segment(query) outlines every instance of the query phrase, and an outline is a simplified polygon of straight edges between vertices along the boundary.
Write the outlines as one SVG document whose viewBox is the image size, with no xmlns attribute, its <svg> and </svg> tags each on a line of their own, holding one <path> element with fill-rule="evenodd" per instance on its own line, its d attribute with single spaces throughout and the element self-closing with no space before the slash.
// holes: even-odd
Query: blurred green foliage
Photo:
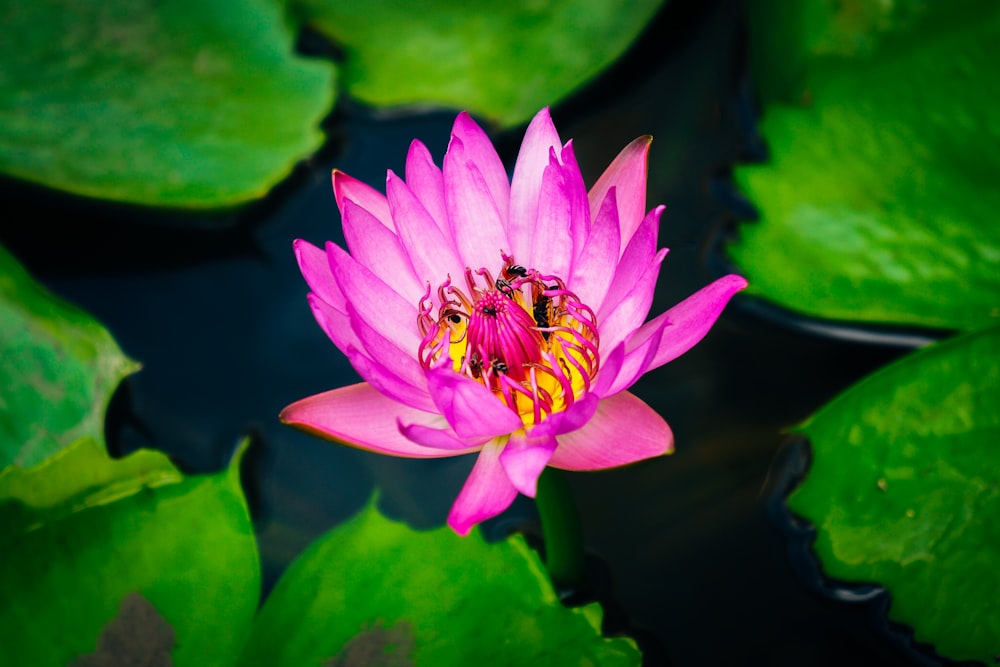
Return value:
<svg viewBox="0 0 1000 667">
<path fill-rule="evenodd" d="M 112 394 L 122 379 L 139 367 L 123 354 L 109 333 L 86 313 L 54 296 L 36 282 L 4 248 L 0 247 L 0 408 L 0 470 L 9 465 L 33 466 L 80 438 L 89 437 L 103 441 L 104 414 Z"/>
<path fill-rule="evenodd" d="M 270 0 L 110 0 L 43 0 L 35 3 L 7 2 L 0 5 L 0 19 L 6 36 L 0 43 L 0 170 L 12 176 L 84 196 L 137 204 L 196 209 L 229 207 L 261 196 L 289 174 L 295 163 L 317 149 L 324 140 L 317 123 L 328 113 L 334 98 L 334 65 L 293 53 L 296 36 L 281 4 Z"/>
<path fill-rule="evenodd" d="M 741 166 L 735 180 L 760 211 L 760 221 L 739 226 L 739 239 L 727 251 L 750 282 L 750 292 L 802 314 L 832 319 L 968 330 L 1000 323 L 1000 229 L 994 213 L 1000 205 L 1000 150 L 1000 87 L 995 85 L 995 45 L 1000 38 L 1000 5 L 989 0 L 967 0 L 951 3 L 822 2 L 818 0 L 752 1 L 755 73 L 765 103 L 761 131 L 771 150 L 768 163 Z M 770 19 L 780 26 L 773 34 L 765 31 Z M 778 8 L 789 8 L 780 18 Z"/>
<path fill-rule="evenodd" d="M 376 106 L 420 105 L 462 109 L 505 127 L 526 122 L 543 106 L 554 104 L 590 80 L 618 58 L 640 33 L 665 0 L 556 0 L 549 2 L 522 0 L 500 3 L 484 0 L 460 3 L 443 0 L 416 3 L 395 1 L 292 0 L 302 19 L 338 44 L 345 52 L 342 75 L 345 88 L 355 98 Z"/>
</svg>

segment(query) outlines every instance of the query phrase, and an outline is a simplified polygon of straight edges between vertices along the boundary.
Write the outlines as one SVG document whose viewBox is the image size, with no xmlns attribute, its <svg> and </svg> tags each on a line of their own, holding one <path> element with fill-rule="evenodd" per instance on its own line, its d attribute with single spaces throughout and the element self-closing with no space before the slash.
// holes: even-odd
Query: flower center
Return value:
<svg viewBox="0 0 1000 667">
<path fill-rule="evenodd" d="M 540 274 L 537 270 L 515 264 L 510 256 L 502 254 L 504 264 L 496 280 L 487 269 L 465 270 L 465 290 L 451 284 L 450 278 L 437 288 L 437 307 L 432 303 L 430 286 L 419 304 L 418 327 L 423 337 L 418 354 L 421 365 L 428 369 L 450 361 L 452 369 L 485 385 L 512 410 L 520 415 L 526 427 L 539 423 L 548 415 L 564 410 L 588 390 L 599 366 L 597 322 L 593 311 L 568 290 L 560 277 Z"/>
</svg>

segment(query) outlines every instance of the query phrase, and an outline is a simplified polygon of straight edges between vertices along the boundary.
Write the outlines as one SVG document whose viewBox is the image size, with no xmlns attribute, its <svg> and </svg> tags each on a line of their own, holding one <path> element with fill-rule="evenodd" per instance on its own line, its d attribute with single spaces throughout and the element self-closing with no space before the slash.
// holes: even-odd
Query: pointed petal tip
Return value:
<svg viewBox="0 0 1000 667">
<path fill-rule="evenodd" d="M 543 121 L 547 119 L 551 124 L 551 110 L 550 106 L 544 106 L 533 116 L 531 121 L 529 121 L 529 125 L 537 121 Z"/>
<path fill-rule="evenodd" d="M 452 128 L 452 134 L 457 134 L 469 131 L 481 131 L 480 126 L 475 121 L 467 110 L 463 110 L 457 115 Z"/>
<path fill-rule="evenodd" d="M 466 537 L 470 534 L 472 527 L 477 523 L 466 519 L 462 519 L 448 515 L 447 523 L 452 530 L 460 537 Z"/>
<path fill-rule="evenodd" d="M 331 183 L 338 206 L 342 205 L 341 203 L 344 197 L 343 192 L 343 186 L 344 182 L 352 178 L 340 169 L 334 168 L 331 172 Z"/>
<path fill-rule="evenodd" d="M 740 291 L 748 287 L 749 283 L 744 277 L 737 274 L 730 274 L 722 278 L 730 284 L 735 291 Z"/>
<path fill-rule="evenodd" d="M 501 514 L 512 504 L 517 495 L 517 491 L 508 478 L 498 458 L 504 443 L 495 440 L 491 443 L 487 443 L 480 452 L 470 474 L 449 513 L 447 524 L 460 536 L 466 536 L 474 525 Z"/>
<path fill-rule="evenodd" d="M 352 446 L 352 444 L 334 437 L 329 433 L 313 424 L 306 414 L 311 411 L 311 396 L 294 402 L 281 410 L 278 417 L 280 423 L 315 437 L 331 442 Z"/>
</svg>

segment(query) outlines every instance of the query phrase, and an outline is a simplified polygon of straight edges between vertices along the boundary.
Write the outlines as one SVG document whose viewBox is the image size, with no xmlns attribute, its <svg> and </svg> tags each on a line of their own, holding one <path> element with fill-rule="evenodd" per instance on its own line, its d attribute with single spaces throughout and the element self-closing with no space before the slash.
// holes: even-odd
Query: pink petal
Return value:
<svg viewBox="0 0 1000 667">
<path fill-rule="evenodd" d="M 345 200 L 342 216 L 345 239 L 352 257 L 360 263 L 367 267 L 395 291 L 407 299 L 418 302 L 425 290 L 424 284 L 415 275 L 409 259 L 396 235 L 377 220 L 371 213 L 350 200 Z"/>
<path fill-rule="evenodd" d="M 429 213 L 405 183 L 389 170 L 386 184 L 390 208 L 398 230 L 402 244 L 417 277 L 424 285 L 423 293 L 427 282 L 431 283 L 433 289 L 445 281 L 450 274 L 452 281 L 460 279 L 464 271 L 464 266 L 451 239 L 440 230 Z"/>
<path fill-rule="evenodd" d="M 474 122 L 469 114 L 463 111 L 457 117 L 453 126 L 452 134 L 459 139 L 464 147 L 465 159 L 475 164 L 485 182 L 502 220 L 506 220 L 508 216 L 510 193 L 510 183 L 504 166 L 487 134 Z"/>
<path fill-rule="evenodd" d="M 348 312 L 351 327 L 360 342 L 360 349 L 367 358 L 375 360 L 385 373 L 400 383 L 407 385 L 424 397 L 419 405 L 404 401 L 420 409 L 436 411 L 430 398 L 425 372 L 413 352 L 401 349 L 366 322 L 354 305 L 349 303 Z M 363 377 L 373 384 L 378 385 L 362 373 Z"/>
<path fill-rule="evenodd" d="M 661 264 L 668 251 L 664 249 L 658 253 L 619 304 L 604 315 L 599 315 L 600 341 L 600 351 L 611 350 L 632 333 L 644 322 L 651 306 Z"/>
<path fill-rule="evenodd" d="M 416 325 L 418 313 L 416 303 L 407 301 L 368 269 L 356 261 L 336 244 L 327 243 L 327 252 L 333 274 L 346 298 L 355 305 L 358 316 L 371 327 L 380 332 L 400 349 L 417 351 L 421 339 Z"/>
<path fill-rule="evenodd" d="M 406 184 L 433 218 L 442 232 L 450 234 L 450 226 L 447 216 L 444 194 L 443 174 L 434 162 L 429 151 L 423 143 L 418 140 L 413 140 L 407 155 L 405 171 Z"/>
<path fill-rule="evenodd" d="M 665 421 L 647 405 L 629 392 L 622 392 L 601 401 L 594 417 L 581 429 L 558 436 L 559 445 L 548 465 L 561 469 L 581 471 L 613 468 L 649 458 L 667 454 L 673 451 L 673 435 Z"/>
<path fill-rule="evenodd" d="M 653 359 L 663 336 L 663 327 L 652 329 L 649 335 L 638 335 L 640 330 L 626 340 L 623 347 L 625 352 L 622 358 L 620 366 L 612 382 L 596 387 L 594 391 L 602 397 L 614 395 L 628 388 L 651 367 Z M 669 320 L 663 319 L 663 325 L 669 324 Z"/>
<path fill-rule="evenodd" d="M 665 207 L 660 206 L 650 211 L 629 242 L 619 261 L 607 293 L 600 304 L 590 304 L 596 311 L 600 319 L 614 308 L 634 286 L 655 255 L 660 217 Z"/>
<path fill-rule="evenodd" d="M 543 273 L 564 277 L 569 275 L 572 259 L 571 216 L 572 212 L 569 189 L 566 185 L 562 167 L 553 153 L 550 158 L 550 164 L 543 172 L 538 204 L 536 224 L 532 238 L 530 254 L 525 258 L 527 266 L 537 269 Z"/>
<path fill-rule="evenodd" d="M 540 424 L 532 428 L 529 433 L 530 437 L 553 436 L 581 428 L 585 424 L 592 418 L 599 404 L 599 396 L 591 391 L 575 401 L 570 407 L 563 411 L 555 413 L 547 418 Z"/>
<path fill-rule="evenodd" d="M 348 348 L 345 353 L 353 367 L 366 382 L 382 394 L 392 399 L 415 409 L 430 412 L 436 412 L 436 407 L 426 389 L 422 390 L 401 378 L 384 365 L 374 359 L 367 356 L 355 348 Z"/>
<path fill-rule="evenodd" d="M 316 296 L 323 301 L 342 312 L 346 312 L 346 300 L 333 276 L 326 253 L 315 246 L 301 239 L 293 241 L 293 247 L 300 270 L 307 284 Z"/>
<path fill-rule="evenodd" d="M 528 126 L 515 164 L 511 185 L 510 211 L 508 221 L 508 233 L 511 243 L 511 251 L 517 261 L 525 262 L 530 252 L 532 239 L 535 229 L 543 172 L 549 164 L 550 150 L 560 150 L 561 142 L 555 127 L 552 122 L 548 108 L 544 108 L 537 113 Z"/>
<path fill-rule="evenodd" d="M 550 460 L 558 444 L 555 437 L 551 436 L 537 437 L 528 437 L 520 430 L 511 435 L 499 458 L 500 462 L 510 481 L 516 490 L 525 495 L 533 498 L 536 494 L 538 478 Z"/>
<path fill-rule="evenodd" d="M 457 454 L 476 451 L 493 438 L 465 439 L 460 438 L 446 425 L 442 428 L 436 428 L 420 424 L 407 424 L 399 421 L 398 426 L 402 434 L 412 441 L 422 446 L 453 451 Z"/>
<path fill-rule="evenodd" d="M 475 464 L 458 497 L 452 507 L 447 520 L 448 525 L 460 535 L 467 535 L 473 526 L 506 510 L 517 496 L 517 491 L 511 483 L 498 459 L 504 444 L 493 440 L 483 447 Z"/>
<path fill-rule="evenodd" d="M 332 176 L 334 194 L 339 209 L 343 215 L 345 201 L 351 200 L 369 212 L 391 231 L 395 230 L 390 214 L 386 197 L 370 186 L 340 171 L 335 169 Z"/>
<path fill-rule="evenodd" d="M 439 409 L 459 437 L 467 439 L 505 435 L 523 427 L 521 418 L 496 397 L 486 386 L 446 368 L 427 370 L 428 383 L 431 395 Z"/>
<path fill-rule="evenodd" d="M 642 327 L 636 332 L 635 337 L 649 336 L 649 330 L 660 326 L 661 318 L 669 321 L 669 326 L 663 328 L 663 336 L 647 369 L 652 370 L 680 356 L 700 341 L 709 331 L 733 295 L 747 286 L 747 281 L 741 276 L 730 274 L 715 281 L 684 300 Z"/>
<path fill-rule="evenodd" d="M 624 148 L 608 167 L 591 189 L 589 198 L 591 217 L 596 217 L 607 193 L 613 187 L 617 189 L 617 198 L 622 244 L 627 245 L 646 212 L 645 206 L 648 152 L 653 137 L 647 135 L 637 138 Z"/>
<path fill-rule="evenodd" d="M 457 136 L 453 135 L 444 159 L 445 198 L 458 252 L 464 265 L 474 269 L 502 265 L 501 253 L 510 247 L 506 231 L 506 220 L 502 218 L 500 208 L 494 200 L 484 177 L 477 166 L 467 155 L 462 142 Z"/>
<path fill-rule="evenodd" d="M 588 199 L 588 194 L 576 159 L 572 140 L 568 140 L 558 157 L 563 169 L 564 183 L 570 203 L 570 210 L 572 245 L 572 255 L 573 261 L 582 252 L 588 236 L 591 231 L 591 217 Z"/>
<path fill-rule="evenodd" d="M 592 385 L 590 392 L 600 397 L 611 395 L 608 390 L 617 378 L 624 362 L 625 352 L 625 343 L 623 342 L 613 348 L 609 353 L 601 355 L 601 364 L 596 380 Z"/>
<path fill-rule="evenodd" d="M 597 214 L 592 227 L 580 254 L 574 262 L 568 286 L 584 303 L 596 309 L 604 300 L 615 272 L 619 255 L 619 225 L 617 217 L 616 191 L 613 187 L 608 192 L 604 202 Z"/>
<path fill-rule="evenodd" d="M 345 312 L 338 310 L 312 292 L 307 298 L 315 319 L 337 348 L 346 354 L 347 350 L 351 348 L 360 349 L 364 347 L 352 328 L 349 315 Z"/>
<path fill-rule="evenodd" d="M 440 425 L 440 415 L 417 410 L 403 405 L 385 396 L 365 382 L 307 397 L 286 407 L 278 417 L 281 421 L 323 438 L 377 453 L 410 458 L 435 458 L 459 454 L 455 450 L 439 450 L 418 445 L 406 438 L 398 429 L 397 421 L 432 426 Z"/>
</svg>

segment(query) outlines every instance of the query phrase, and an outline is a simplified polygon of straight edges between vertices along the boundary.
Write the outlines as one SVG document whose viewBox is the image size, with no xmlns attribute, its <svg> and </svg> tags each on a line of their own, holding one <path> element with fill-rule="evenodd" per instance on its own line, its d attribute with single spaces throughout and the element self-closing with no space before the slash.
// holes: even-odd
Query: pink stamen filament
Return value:
<svg viewBox="0 0 1000 667">
<path fill-rule="evenodd" d="M 537 424 L 548 416 L 573 404 L 579 395 L 588 391 L 599 367 L 598 332 L 594 312 L 566 287 L 562 279 L 515 265 L 511 257 L 503 253 L 504 267 L 496 280 L 487 268 L 464 270 L 467 292 L 452 285 L 450 278 L 438 287 L 436 317 L 429 284 L 419 303 L 418 328 L 422 337 L 418 352 L 419 361 L 426 369 L 443 364 L 449 359 L 457 371 L 486 385 L 512 410 Z M 530 401 L 530 406 L 520 404 L 525 400 Z"/>
</svg>

